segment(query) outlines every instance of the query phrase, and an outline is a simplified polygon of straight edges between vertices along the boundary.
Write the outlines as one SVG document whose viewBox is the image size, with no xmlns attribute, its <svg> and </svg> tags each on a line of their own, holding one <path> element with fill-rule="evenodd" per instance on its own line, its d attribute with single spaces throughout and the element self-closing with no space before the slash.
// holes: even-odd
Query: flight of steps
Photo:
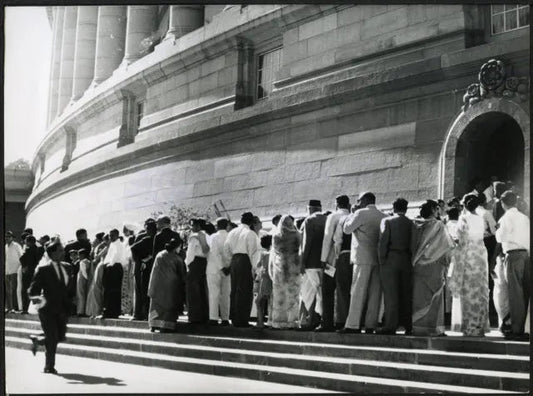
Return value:
<svg viewBox="0 0 533 396">
<path fill-rule="evenodd" d="M 504 341 L 501 336 L 471 339 L 450 336 L 435 338 L 425 337 L 362 335 L 271 330 L 240 329 L 231 327 L 193 326 L 180 322 L 179 333 L 171 334 L 150 333 L 146 322 L 71 318 L 69 322 L 66 343 L 59 344 L 57 353 L 186 371 L 311 387 L 334 391 L 364 393 L 376 392 L 381 393 L 421 392 L 488 393 L 529 392 L 530 384 L 529 342 Z M 27 336 L 41 332 L 37 315 L 20 315 L 8 314 L 5 323 L 5 346 L 30 349 L 31 342 Z"/>
</svg>

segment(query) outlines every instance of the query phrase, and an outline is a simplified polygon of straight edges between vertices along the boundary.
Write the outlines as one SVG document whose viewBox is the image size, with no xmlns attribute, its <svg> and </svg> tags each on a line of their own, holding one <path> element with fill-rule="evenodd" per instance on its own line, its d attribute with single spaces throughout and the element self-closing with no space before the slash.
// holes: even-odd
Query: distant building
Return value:
<svg viewBox="0 0 533 396">
<path fill-rule="evenodd" d="M 279 213 L 303 214 L 309 198 L 320 199 L 329 210 L 337 193 L 355 194 L 369 189 L 375 192 L 379 203 L 390 204 L 399 194 L 415 204 L 427 198 L 449 197 L 470 192 L 475 177 L 511 180 L 529 197 L 530 74 L 529 5 L 426 4 L 418 5 L 290 5 L 57 6 L 48 8 L 53 32 L 48 118 L 49 122 L 32 163 L 36 183 L 27 203 L 28 223 L 40 233 L 71 233 L 81 225 L 92 233 L 118 226 L 126 219 L 138 221 L 172 203 L 202 209 L 221 199 L 233 218 L 248 208 L 264 218 Z"/>
<path fill-rule="evenodd" d="M 26 223 L 25 202 L 31 193 L 33 185 L 33 177 L 29 163 L 23 160 L 18 160 L 4 167 L 4 181 L 5 199 L 4 203 L 5 225 L 6 230 L 11 230 L 14 234 L 17 240 L 24 229 Z"/>
</svg>

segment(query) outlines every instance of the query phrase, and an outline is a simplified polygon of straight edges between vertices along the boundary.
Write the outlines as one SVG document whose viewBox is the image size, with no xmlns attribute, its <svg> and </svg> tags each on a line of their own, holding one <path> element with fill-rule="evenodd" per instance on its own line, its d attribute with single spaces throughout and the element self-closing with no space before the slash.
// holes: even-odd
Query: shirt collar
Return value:
<svg viewBox="0 0 533 396">
<path fill-rule="evenodd" d="M 510 213 L 517 212 L 518 212 L 518 209 L 515 207 L 513 207 L 509 209 L 506 211 Z"/>
</svg>

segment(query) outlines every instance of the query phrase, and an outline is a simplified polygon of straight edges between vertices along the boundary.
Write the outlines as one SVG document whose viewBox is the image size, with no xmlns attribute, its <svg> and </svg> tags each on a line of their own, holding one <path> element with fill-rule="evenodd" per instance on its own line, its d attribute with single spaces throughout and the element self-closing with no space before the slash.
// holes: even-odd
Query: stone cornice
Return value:
<svg viewBox="0 0 533 396">
<path fill-rule="evenodd" d="M 255 32 L 259 30 L 271 30 L 270 34 L 282 33 L 282 30 L 298 21 L 316 18 L 335 9 L 335 6 L 301 5 L 285 5 L 275 8 L 267 13 L 259 14 L 252 8 L 237 18 L 230 13 L 223 15 L 217 23 L 210 23 L 173 42 L 164 42 L 151 53 L 130 65 L 116 70 L 111 77 L 99 85 L 90 89 L 76 102 L 67 107 L 62 115 L 56 118 L 49 127 L 49 132 L 40 143 L 35 152 L 32 163 L 32 168 L 34 172 L 38 164 L 38 154 L 46 149 L 55 139 L 55 135 L 63 128 L 68 125 L 75 128 L 96 113 L 103 109 L 119 102 L 122 98 L 121 90 L 127 90 L 133 92 L 142 92 L 149 86 L 185 69 L 192 67 L 210 58 L 215 57 L 237 47 L 243 41 L 253 41 Z M 276 25 L 279 32 L 272 31 L 272 20 L 282 21 Z"/>
</svg>

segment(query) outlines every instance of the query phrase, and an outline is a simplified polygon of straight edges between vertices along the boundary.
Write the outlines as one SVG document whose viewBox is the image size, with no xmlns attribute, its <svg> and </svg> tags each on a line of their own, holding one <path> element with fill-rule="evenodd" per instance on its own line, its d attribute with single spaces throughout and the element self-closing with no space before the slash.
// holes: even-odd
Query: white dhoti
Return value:
<svg viewBox="0 0 533 396">
<path fill-rule="evenodd" d="M 322 298 L 321 281 L 322 269 L 306 269 L 302 279 L 302 283 L 300 291 L 300 301 L 304 306 L 306 310 L 310 311 L 313 303 L 316 298 L 315 311 L 317 314 L 322 315 Z"/>
<path fill-rule="evenodd" d="M 209 320 L 229 320 L 230 304 L 231 280 L 229 275 L 227 276 L 222 273 L 222 270 L 217 273 L 207 273 L 207 280 L 209 300 Z"/>
<path fill-rule="evenodd" d="M 350 306 L 348 316 L 345 325 L 346 328 L 353 329 L 361 329 L 362 315 L 366 304 L 366 314 L 364 320 L 364 326 L 368 329 L 374 329 L 377 327 L 381 309 L 382 296 L 378 266 L 362 265 L 355 264 L 353 268 L 353 272 Z"/>
<path fill-rule="evenodd" d="M 505 270 L 502 261 L 499 256 L 496 260 L 496 264 L 494 270 L 496 277 L 493 281 L 494 281 L 493 296 L 494 305 L 498 315 L 498 321 L 500 327 L 502 325 L 506 317 L 510 315 L 509 299 L 508 288 L 508 284 Z M 510 323 L 510 318 L 505 322 Z"/>
</svg>

